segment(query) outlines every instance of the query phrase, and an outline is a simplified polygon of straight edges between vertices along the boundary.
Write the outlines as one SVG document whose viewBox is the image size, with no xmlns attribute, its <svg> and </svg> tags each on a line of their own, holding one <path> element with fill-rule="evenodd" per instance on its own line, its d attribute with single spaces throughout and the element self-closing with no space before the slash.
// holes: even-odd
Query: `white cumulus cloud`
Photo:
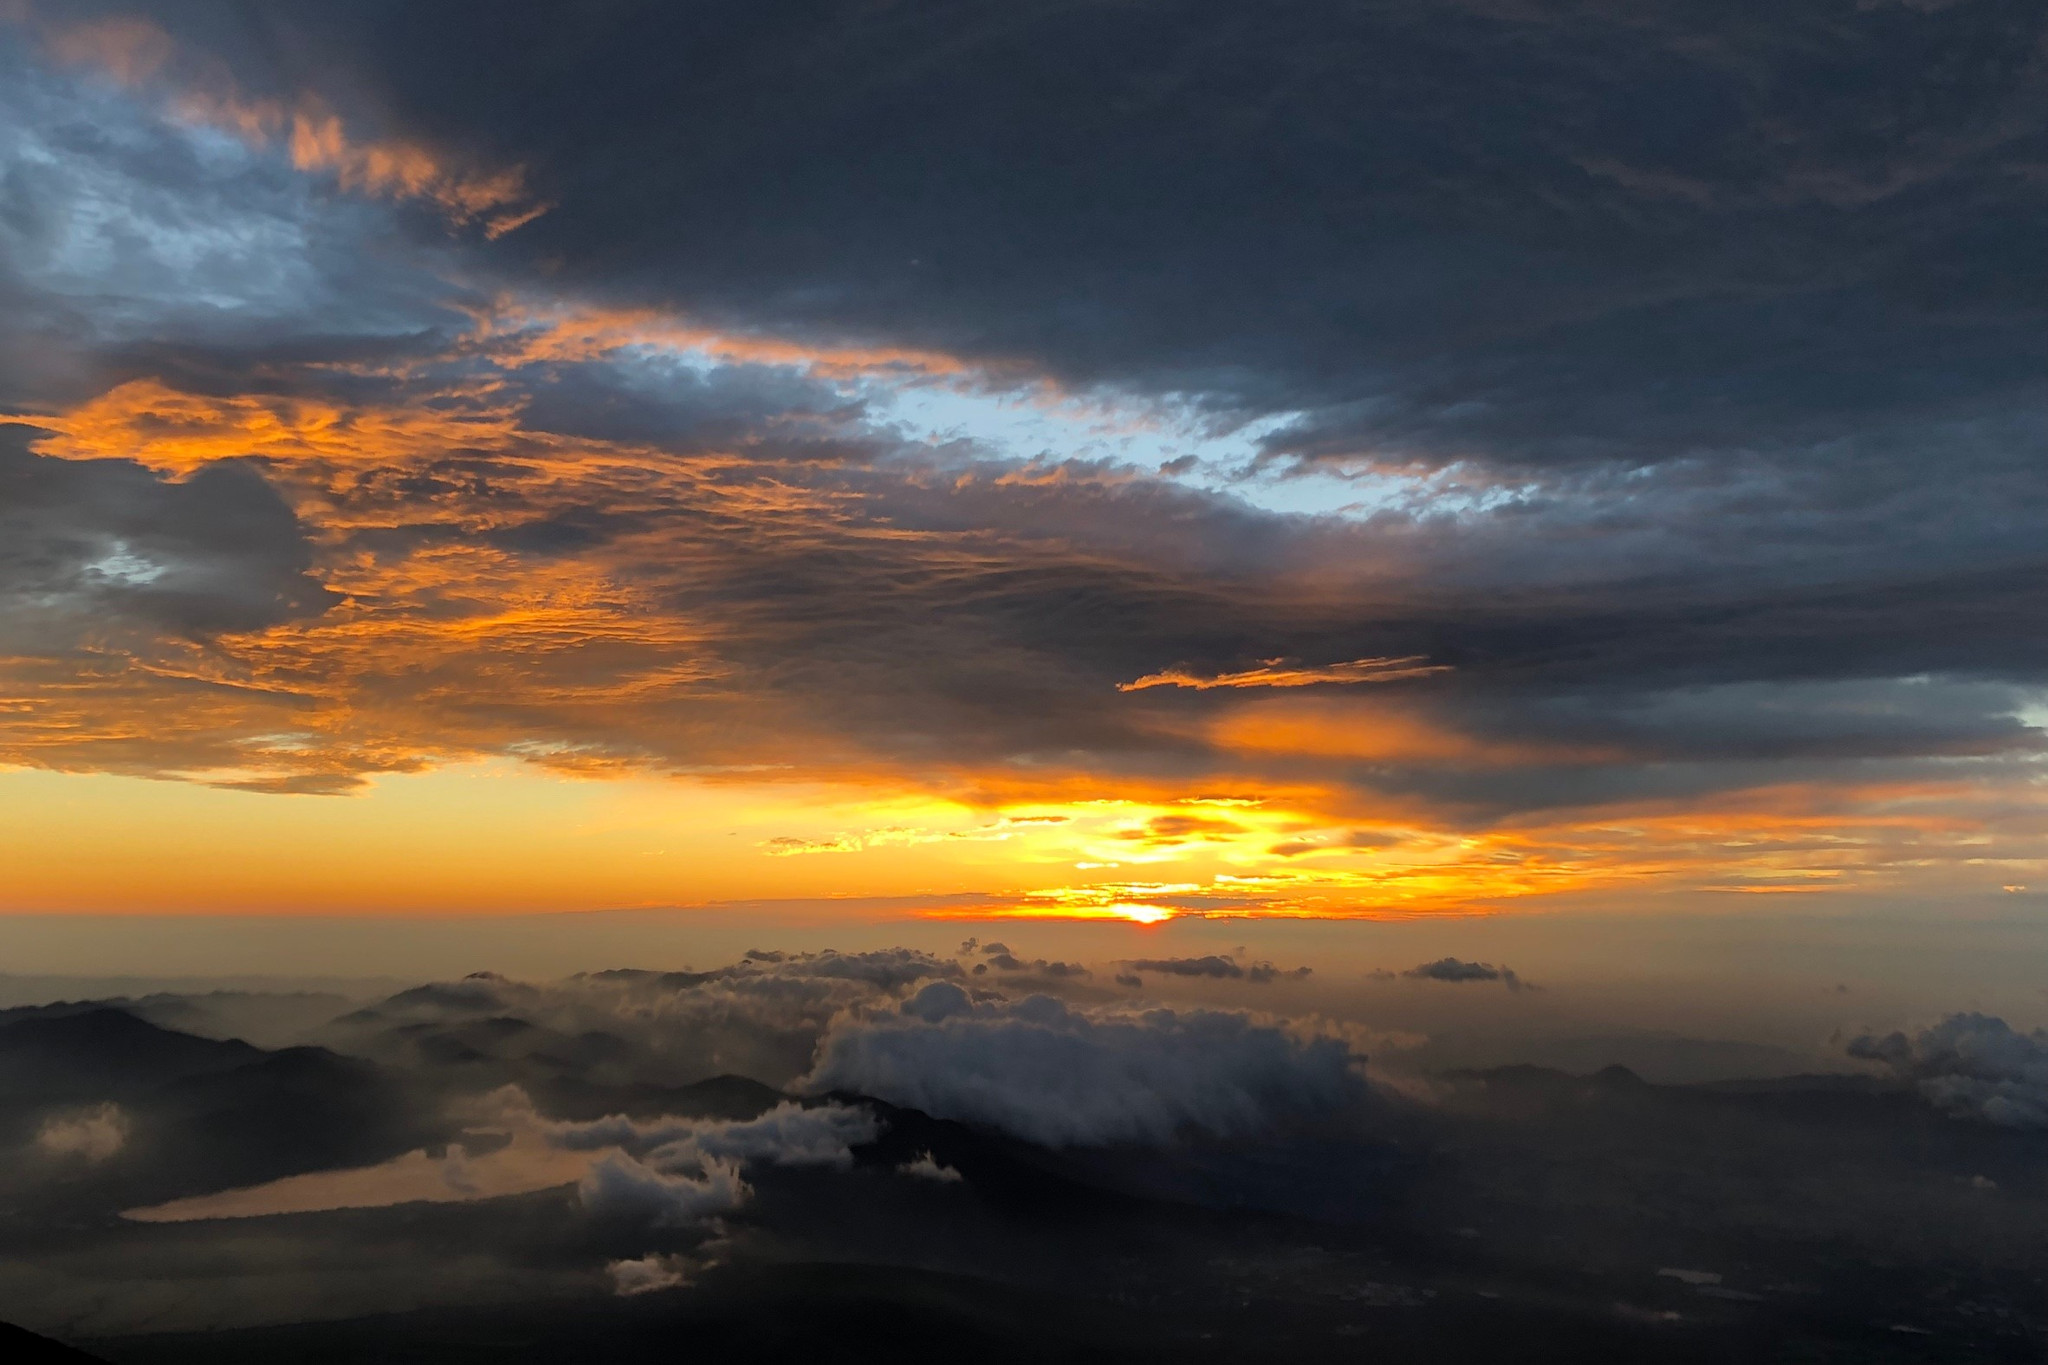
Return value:
<svg viewBox="0 0 2048 1365">
<path fill-rule="evenodd" d="M 616 1294 L 625 1297 L 688 1286 L 691 1262 L 685 1257 L 651 1254 L 640 1258 L 612 1261 L 606 1267 Z"/>
<path fill-rule="evenodd" d="M 915 1159 L 900 1165 L 896 1168 L 899 1174 L 941 1183 L 962 1183 L 965 1178 L 958 1169 L 939 1163 L 928 1150 Z"/>
<path fill-rule="evenodd" d="M 1999 1017 L 1959 1012 L 1911 1036 L 1899 1031 L 1882 1037 L 1863 1035 L 1847 1044 L 1850 1055 L 1884 1064 L 1897 1074 L 1913 1080 L 1927 1101 L 1948 1114 L 2014 1127 L 2048 1128 L 2048 1031 L 2019 1032 Z"/>
<path fill-rule="evenodd" d="M 750 1192 L 740 1173 L 747 1163 L 850 1167 L 853 1146 L 875 1140 L 881 1129 L 874 1115 L 866 1109 L 836 1104 L 811 1107 L 785 1102 L 752 1120 L 669 1118 L 641 1121 L 617 1115 L 585 1123 L 548 1123 L 545 1128 L 551 1145 L 574 1151 L 604 1151 L 578 1184 L 580 1197 L 592 1211 L 635 1214 L 662 1225 L 684 1225 L 740 1207 Z"/>
<path fill-rule="evenodd" d="M 1236 1012 L 1072 1008 L 1050 997 L 977 1004 L 950 982 L 932 982 L 893 1013 L 841 1018 L 821 1041 L 816 1066 L 802 1084 L 812 1092 L 847 1091 L 866 1094 L 942 1117 L 984 1124 L 1051 1146 L 1164 1143 L 1190 1128 L 1223 1135 L 1256 1131 L 1287 1115 L 1335 1109 L 1362 1092 L 1358 1057 L 1343 1038 L 1313 1035 Z"/>
<path fill-rule="evenodd" d="M 659 1168 L 615 1149 L 597 1161 L 579 1183 L 578 1193 L 585 1206 L 596 1213 L 633 1216 L 659 1226 L 682 1226 L 738 1208 L 751 1193 L 734 1162 L 704 1162 L 696 1172 Z"/>
</svg>

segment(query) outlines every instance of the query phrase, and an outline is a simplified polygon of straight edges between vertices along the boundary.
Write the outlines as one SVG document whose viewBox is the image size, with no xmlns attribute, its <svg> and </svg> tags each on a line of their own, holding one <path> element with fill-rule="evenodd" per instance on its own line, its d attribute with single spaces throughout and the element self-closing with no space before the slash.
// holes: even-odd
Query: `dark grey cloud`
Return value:
<svg viewBox="0 0 2048 1365">
<path fill-rule="evenodd" d="M 1088 978 L 1091 974 L 1087 968 L 1078 963 L 1043 959 L 1024 960 L 1007 951 L 999 951 L 987 958 L 985 964 L 1007 974 L 1021 974 L 1045 980 Z M 993 949 L 1001 945 L 990 945 Z"/>
<path fill-rule="evenodd" d="M 1463 960 L 1453 957 L 1445 957 L 1407 970 L 1401 974 L 1411 979 L 1451 983 L 1488 982 L 1502 982 L 1511 990 L 1521 990 L 1526 983 L 1511 969 L 1487 963 Z"/>
<path fill-rule="evenodd" d="M 1306 4 L 1272 16 L 1204 0 L 1125 6 L 983 6 L 878 11 L 850 0 L 787 13 L 737 5 L 627 6 L 569 17 L 544 6 L 166 7 L 175 29 L 226 54 L 256 87 L 327 89 L 356 108 L 492 164 L 522 163 L 554 209 L 495 246 L 509 269 L 543 262 L 567 281 L 741 321 L 926 344 L 1068 377 L 1200 394 L 1218 413 L 1307 412 L 1270 441 L 1274 452 L 1307 459 L 1480 459 L 1505 465 L 1669 460 L 1701 451 L 1802 450 L 1955 410 L 2038 409 L 2043 274 L 2029 243 L 2042 205 L 2042 15 L 2019 0 L 1925 8 L 1842 1 L 1742 15 L 1684 5 Z"/>
<path fill-rule="evenodd" d="M 772 366 L 696 366 L 626 357 L 606 364 L 550 366 L 522 411 L 522 422 L 531 429 L 612 441 L 653 443 L 682 455 L 733 451 L 764 462 L 787 460 L 863 464 L 890 446 L 859 429 L 868 404 L 842 386 L 805 377 L 791 369 Z"/>
<path fill-rule="evenodd" d="M 1284 977 L 1300 979 L 1313 973 L 1308 966 L 1284 971 L 1263 960 L 1241 965 L 1234 956 L 1212 954 L 1194 957 L 1124 960 L 1123 965 L 1135 972 L 1148 972 L 1181 977 L 1239 980 L 1262 984 Z M 1125 978 L 1120 976 L 1118 982 L 1126 985 Z"/>
<path fill-rule="evenodd" d="M 1237 964 L 1232 957 L 1217 955 L 1208 955 L 1200 957 L 1157 959 L 1134 959 L 1126 961 L 1125 965 L 1135 970 L 1182 976 L 1240 979 L 1245 975 L 1245 969 Z"/>
<path fill-rule="evenodd" d="M 110 620 L 125 620 L 142 630 L 188 637 L 250 629 L 320 613 L 336 597 L 310 573 L 312 557 L 304 526 L 257 470 L 225 461 L 176 483 L 126 461 L 65 462 L 39 458 L 25 450 L 31 432 L 21 427 L 0 427 L 0 635 L 16 650 L 62 651 L 88 635 L 103 636 Z"/>
</svg>

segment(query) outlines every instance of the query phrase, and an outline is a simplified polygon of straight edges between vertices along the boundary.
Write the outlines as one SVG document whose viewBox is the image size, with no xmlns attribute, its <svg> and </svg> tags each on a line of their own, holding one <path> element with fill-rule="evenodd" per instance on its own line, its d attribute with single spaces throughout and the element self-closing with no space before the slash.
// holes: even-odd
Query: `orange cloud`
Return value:
<svg viewBox="0 0 2048 1365">
<path fill-rule="evenodd" d="M 660 451 L 538 436 L 519 427 L 518 406 L 490 389 L 429 389 L 378 407 L 274 395 L 199 396 L 139 379 L 61 415 L 19 419 L 44 430 L 37 453 L 67 460 L 129 459 L 179 479 L 226 458 L 260 459 L 301 518 L 312 544 L 315 574 L 335 600 L 320 614 L 199 642 L 107 628 L 84 660 L 0 660 L 0 761 L 177 776 L 224 785 L 301 790 L 345 790 L 367 773 L 401 771 L 493 753 L 520 752 L 549 767 L 585 772 L 686 763 L 761 766 L 797 743 L 822 766 L 851 760 L 851 745 L 802 732 L 773 696 L 751 695 L 722 649 L 728 626 L 695 618 L 670 600 L 697 578 L 716 573 L 716 541 L 678 544 L 660 518 L 763 527 L 779 515 L 829 528 L 835 503 L 771 478 L 726 478 L 735 461 L 679 462 Z M 653 514 L 650 529 L 538 565 L 487 536 L 587 505 Z M 434 473 L 451 458 L 492 460 L 489 476 Z"/>
<path fill-rule="evenodd" d="M 1351 700 L 1290 698 L 1253 702 L 1227 710 L 1206 724 L 1205 737 L 1226 752 L 1338 760 L 1504 766 L 1538 763 L 1592 762 L 1619 757 L 1617 753 L 1554 745 L 1488 740 L 1457 732 L 1406 708 Z"/>
<path fill-rule="evenodd" d="M 960 377 L 968 373 L 966 363 L 946 353 L 910 348 L 819 345 L 768 336 L 749 336 L 692 324 L 671 314 L 651 309 L 613 309 L 536 304 L 508 296 L 496 300 L 491 310 L 475 312 L 467 346 L 507 367 L 553 362 L 584 362 L 601 359 L 629 347 L 653 347 L 698 354 L 721 363 L 790 366 L 827 378 L 886 377 Z"/>
<path fill-rule="evenodd" d="M 1382 683 L 1426 676 L 1451 671 L 1450 665 L 1429 665 L 1424 655 L 1370 658 L 1319 666 L 1302 666 L 1280 658 L 1266 660 L 1256 669 L 1202 676 L 1178 667 L 1151 674 L 1117 685 L 1118 691 L 1129 692 L 1168 686 L 1202 690 L 1221 688 L 1290 688 L 1324 684 Z"/>
<path fill-rule="evenodd" d="M 37 442 L 38 453 L 65 459 L 123 458 L 173 476 L 185 476 L 217 460 L 252 457 L 282 461 L 370 464 L 438 457 L 458 449 L 504 450 L 518 432 L 515 406 L 493 401 L 489 391 L 436 393 L 437 403 L 382 407 L 351 407 L 323 399 L 261 395 L 202 396 L 176 391 L 153 379 L 138 379 L 118 386 L 70 412 L 54 416 L 0 418 L 38 427 L 51 433 Z"/>
<path fill-rule="evenodd" d="M 149 776 L 267 792 L 350 792 L 374 777 L 508 758 L 537 773 L 609 778 L 667 774 L 733 789 L 828 788 L 874 817 L 800 823 L 802 794 L 718 854 L 718 875 L 754 894 L 816 889 L 958 898 L 947 913 L 1157 920 L 1185 915 L 1358 917 L 1488 913 L 1578 897 L 1695 889 L 1755 895 L 1892 886 L 1929 868 L 1989 867 L 1995 884 L 2025 884 L 2041 834 L 2040 804 L 1978 783 L 1784 786 L 1473 823 L 1470 813 L 1352 781 L 1358 763 L 1470 769 L 1631 761 L 1623 752 L 1475 736 L 1403 691 L 1245 696 L 1244 691 L 1415 678 L 1445 671 L 1416 655 L 1217 674 L 1157 673 L 1122 687 L 1191 689 L 1192 716 L 1141 696 L 1104 702 L 1170 756 L 1076 749 L 1017 761 L 920 743 L 894 746 L 870 711 L 840 711 L 851 665 L 904 689 L 918 725 L 948 698 L 910 685 L 936 656 L 899 659 L 813 596 L 856 574 L 877 618 L 1073 570 L 1079 551 L 863 515 L 859 488 L 751 464 L 743 451 L 695 455 L 529 429 L 518 368 L 595 358 L 648 341 L 779 364 L 942 372 L 943 357 L 755 345 L 645 314 L 524 315 L 506 306 L 441 356 L 413 360 L 361 400 L 303 391 L 190 394 L 151 378 L 127 382 L 65 412 L 32 417 L 40 455 L 77 461 L 130 460 L 182 481 L 223 460 L 256 459 L 302 524 L 324 610 L 202 637 L 96 620 L 69 653 L 0 657 L 0 764 Z M 517 536 L 583 514 L 606 519 L 606 533 L 522 550 Z M 914 798 L 955 804 L 947 820 L 901 809 Z M 910 598 L 903 585 L 940 584 L 942 594 Z M 1013 678 L 1007 655 L 985 676 Z"/>
</svg>

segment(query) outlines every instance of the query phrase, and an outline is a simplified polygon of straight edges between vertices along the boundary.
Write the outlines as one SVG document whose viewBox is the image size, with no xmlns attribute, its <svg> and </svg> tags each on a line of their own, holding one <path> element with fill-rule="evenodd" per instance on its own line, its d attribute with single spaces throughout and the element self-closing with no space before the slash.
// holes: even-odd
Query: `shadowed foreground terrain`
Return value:
<svg viewBox="0 0 2048 1365">
<path fill-rule="evenodd" d="M 1344 1038 L 1262 1015 L 1132 1006 L 980 985 L 954 960 L 894 951 L 752 960 L 710 973 L 615 972 L 543 985 L 483 976 L 408 990 L 301 1029 L 306 1041 L 270 1049 L 204 1033 L 265 1032 L 264 1001 L 70 1003 L 0 1013 L 0 1123 L 15 1158 L 0 1178 L 0 1315 L 113 1362 L 658 1360 L 686 1343 L 724 1358 L 1305 1360 L 2035 1361 L 2048 1343 L 2042 1223 L 2048 1150 L 2041 1128 L 1986 1120 L 2027 1100 L 2023 1084 L 1956 1073 L 1915 1080 L 1900 1058 L 2035 1047 L 1993 1020 L 1958 1015 L 1943 1034 L 1856 1043 L 1897 1066 L 1763 1080 L 1659 1086 L 1617 1065 L 1586 1075 L 1533 1066 L 1380 1075 Z M 149 1022 L 167 1010 L 194 1033 Z"/>
<path fill-rule="evenodd" d="M 1273 1299 L 1171 1311 L 1127 1309 L 1084 1298 L 1036 1293 L 934 1272 L 859 1266 L 800 1265 L 722 1279 L 691 1293 L 622 1304 L 591 1303 L 491 1311 L 434 1312 L 218 1334 L 137 1338 L 97 1346 L 119 1365 L 197 1361 L 242 1362 L 470 1361 L 651 1360 L 672 1358 L 681 1343 L 719 1359 L 781 1361 L 823 1353 L 854 1360 L 1291 1360 L 1710 1361 L 1843 1359 L 1868 1361 L 2031 1360 L 2033 1355 L 1978 1346 L 1930 1346 L 1875 1323 L 1847 1323 L 1793 1314 L 1686 1331 L 1603 1312 L 1548 1305 L 1428 1301 L 1405 1307 Z"/>
</svg>

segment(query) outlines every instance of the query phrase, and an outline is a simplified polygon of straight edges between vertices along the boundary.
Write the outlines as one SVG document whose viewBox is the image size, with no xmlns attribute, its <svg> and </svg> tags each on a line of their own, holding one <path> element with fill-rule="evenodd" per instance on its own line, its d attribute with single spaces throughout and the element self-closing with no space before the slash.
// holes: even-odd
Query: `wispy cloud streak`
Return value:
<svg viewBox="0 0 2048 1365">
<path fill-rule="evenodd" d="M 1182 668 L 1168 669 L 1117 684 L 1117 691 L 1130 692 L 1159 687 L 1174 687 L 1202 690 L 1222 688 L 1288 688 L 1332 684 L 1382 683 L 1425 677 L 1452 671 L 1449 665 L 1430 664 L 1424 655 L 1370 658 L 1326 665 L 1304 665 L 1282 658 L 1263 660 L 1258 668 L 1204 675 Z"/>
</svg>

